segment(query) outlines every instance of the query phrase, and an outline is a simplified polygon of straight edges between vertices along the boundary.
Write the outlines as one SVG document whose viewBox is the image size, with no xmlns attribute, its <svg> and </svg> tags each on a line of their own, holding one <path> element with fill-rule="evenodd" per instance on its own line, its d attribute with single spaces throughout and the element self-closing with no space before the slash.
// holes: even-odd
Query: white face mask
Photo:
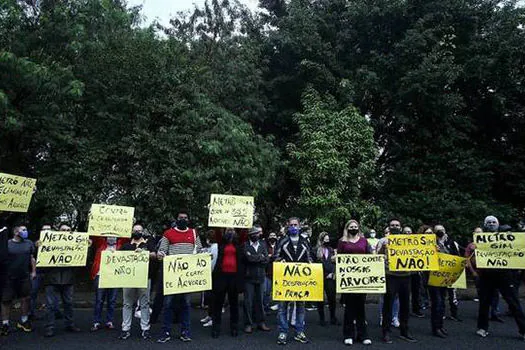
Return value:
<svg viewBox="0 0 525 350">
<path fill-rule="evenodd" d="M 370 235 L 371 238 L 375 238 L 376 237 L 376 233 L 375 232 L 371 232 Z"/>
</svg>

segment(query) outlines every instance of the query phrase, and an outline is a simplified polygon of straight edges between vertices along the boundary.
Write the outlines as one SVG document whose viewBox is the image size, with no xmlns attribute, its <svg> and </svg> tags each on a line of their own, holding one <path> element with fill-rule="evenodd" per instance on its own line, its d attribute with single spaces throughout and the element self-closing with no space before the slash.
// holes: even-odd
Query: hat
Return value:
<svg viewBox="0 0 525 350">
<path fill-rule="evenodd" d="M 256 226 L 255 226 L 251 228 L 248 233 L 250 235 L 256 234 L 260 233 L 261 229 L 260 227 Z"/>
<path fill-rule="evenodd" d="M 487 216 L 484 220 L 484 225 L 487 225 L 488 222 L 495 221 L 498 225 L 499 223 L 498 219 L 494 216 Z"/>
</svg>

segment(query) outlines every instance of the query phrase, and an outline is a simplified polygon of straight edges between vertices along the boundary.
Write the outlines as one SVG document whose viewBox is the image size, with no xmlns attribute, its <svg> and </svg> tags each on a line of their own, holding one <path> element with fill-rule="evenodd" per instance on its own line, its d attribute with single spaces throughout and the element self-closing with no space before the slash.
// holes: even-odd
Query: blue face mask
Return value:
<svg viewBox="0 0 525 350">
<path fill-rule="evenodd" d="M 19 236 L 23 239 L 27 239 L 28 237 L 28 232 L 27 230 L 23 230 L 19 232 Z"/>
<path fill-rule="evenodd" d="M 300 233 L 300 229 L 298 227 L 294 226 L 290 226 L 289 228 L 288 226 L 288 234 L 291 236 L 296 236 Z"/>
</svg>

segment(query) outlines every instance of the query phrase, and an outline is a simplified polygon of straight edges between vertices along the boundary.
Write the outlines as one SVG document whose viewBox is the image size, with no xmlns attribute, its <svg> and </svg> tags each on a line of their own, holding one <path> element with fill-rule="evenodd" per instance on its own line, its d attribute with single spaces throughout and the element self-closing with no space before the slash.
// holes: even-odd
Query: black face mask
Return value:
<svg viewBox="0 0 525 350">
<path fill-rule="evenodd" d="M 278 240 L 275 238 L 269 238 L 269 242 L 272 243 L 274 243 Z"/>
<path fill-rule="evenodd" d="M 396 227 L 392 228 L 390 228 L 390 233 L 393 234 L 399 234 L 401 233 L 401 229 Z"/>
<path fill-rule="evenodd" d="M 252 235 L 251 237 L 250 235 L 250 240 L 253 242 L 257 242 L 259 240 L 259 236 L 257 235 Z"/>
<path fill-rule="evenodd" d="M 181 230 L 185 230 L 188 226 L 188 222 L 187 219 L 178 219 L 176 222 L 176 227 Z"/>
<path fill-rule="evenodd" d="M 440 238 L 442 238 L 445 234 L 445 232 L 441 230 L 439 230 L 436 232 L 436 236 Z"/>
<path fill-rule="evenodd" d="M 357 229 L 348 229 L 348 233 L 352 236 L 356 236 L 359 232 L 359 230 Z"/>
<path fill-rule="evenodd" d="M 137 240 L 143 237 L 143 233 L 141 232 L 136 231 L 132 232 L 132 238 L 136 240 Z"/>
<path fill-rule="evenodd" d="M 226 232 L 224 235 L 224 240 L 227 242 L 232 242 L 233 238 L 233 235 L 235 235 L 231 232 Z"/>
<path fill-rule="evenodd" d="M 323 242 L 324 247 L 325 246 L 329 246 L 330 244 L 329 240 L 328 242 Z"/>
</svg>

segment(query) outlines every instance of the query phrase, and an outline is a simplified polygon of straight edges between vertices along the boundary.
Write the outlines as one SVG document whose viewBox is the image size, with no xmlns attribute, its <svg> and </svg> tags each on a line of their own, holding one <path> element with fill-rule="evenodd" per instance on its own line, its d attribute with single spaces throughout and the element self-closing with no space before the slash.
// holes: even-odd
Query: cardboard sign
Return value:
<svg viewBox="0 0 525 350">
<path fill-rule="evenodd" d="M 336 255 L 336 273 L 337 293 L 386 293 L 385 263 L 383 255 L 359 254 L 349 254 L 345 255 Z"/>
<path fill-rule="evenodd" d="M 388 235 L 388 247 L 387 251 L 390 271 L 434 271 L 439 269 L 439 263 L 436 239 L 435 234 L 413 234 L 409 235 L 399 234 L 397 235 Z"/>
<path fill-rule="evenodd" d="M 145 251 L 138 253 L 134 251 L 103 251 L 101 255 L 100 271 L 99 288 L 147 288 L 148 282 L 149 256 L 149 252 Z"/>
<path fill-rule="evenodd" d="M 460 289 L 467 289 L 467 286 L 466 273 L 464 270 L 463 272 L 457 280 L 451 287 L 451 288 Z"/>
<path fill-rule="evenodd" d="M 322 264 L 296 263 L 289 263 L 273 262 L 273 299 L 277 301 L 323 301 L 324 296 L 323 285 L 323 269 Z"/>
<path fill-rule="evenodd" d="M 182 254 L 176 255 L 166 256 L 163 261 L 164 295 L 199 292 L 212 289 L 212 283 L 211 254 Z"/>
<path fill-rule="evenodd" d="M 254 198 L 250 196 L 235 196 L 229 195 L 211 194 L 208 225 L 209 227 L 242 228 L 250 228 L 253 226 L 254 206 Z"/>
<path fill-rule="evenodd" d="M 476 246 L 476 263 L 478 268 L 497 269 L 525 269 L 525 233 L 499 232 L 501 233 L 482 233 L 474 234 L 474 242 Z"/>
<path fill-rule="evenodd" d="M 133 224 L 134 211 L 133 207 L 118 206 L 110 205 L 92 204 L 89 216 L 88 234 L 91 236 L 103 236 L 130 237 Z"/>
<path fill-rule="evenodd" d="M 458 256 L 441 253 L 438 253 L 440 267 L 438 271 L 434 271 L 430 272 L 428 284 L 429 286 L 442 287 L 452 287 L 456 282 L 463 273 L 464 275 L 467 259 Z"/>
<path fill-rule="evenodd" d="M 2 173 L 0 173 L 0 211 L 19 212 L 27 212 L 31 201 L 32 196 L 35 190 L 36 183 L 36 179 L 18 176 Z"/>
<path fill-rule="evenodd" d="M 89 238 L 88 233 L 43 231 L 41 235 L 37 258 L 37 267 L 66 267 L 85 266 L 86 263 L 89 245 Z"/>
</svg>

